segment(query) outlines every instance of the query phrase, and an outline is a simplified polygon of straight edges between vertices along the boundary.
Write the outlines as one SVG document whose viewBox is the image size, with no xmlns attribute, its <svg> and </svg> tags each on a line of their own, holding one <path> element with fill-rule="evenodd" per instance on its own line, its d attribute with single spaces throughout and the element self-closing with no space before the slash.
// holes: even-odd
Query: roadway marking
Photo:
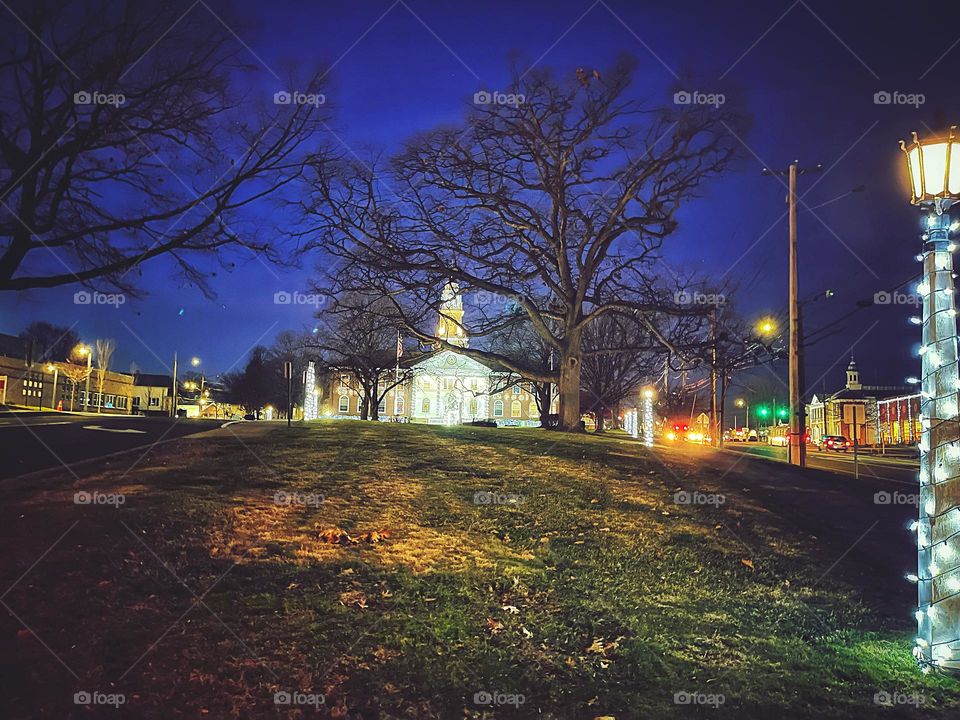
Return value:
<svg viewBox="0 0 960 720">
<path fill-rule="evenodd" d="M 13 423 L 8 422 L 0 423 L 0 427 L 29 427 L 74 424 L 70 421 L 54 421 L 50 422 L 30 423 L 21 422 Z"/>
<path fill-rule="evenodd" d="M 146 434 L 146 431 L 130 428 L 109 428 L 98 425 L 83 426 L 83 429 L 94 430 L 117 433 L 125 433 Z"/>
</svg>

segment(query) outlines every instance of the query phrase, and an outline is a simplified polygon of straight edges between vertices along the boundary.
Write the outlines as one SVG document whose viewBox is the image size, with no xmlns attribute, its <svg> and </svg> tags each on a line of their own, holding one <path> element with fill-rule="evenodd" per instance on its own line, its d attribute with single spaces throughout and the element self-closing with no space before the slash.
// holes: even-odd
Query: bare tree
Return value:
<svg viewBox="0 0 960 720">
<path fill-rule="evenodd" d="M 629 97 L 634 65 L 625 59 L 606 73 L 583 73 L 560 80 L 545 70 L 516 76 L 508 92 L 517 102 L 474 105 L 464 126 L 439 129 L 412 140 L 387 170 L 330 156 L 316 160 L 310 177 L 312 196 L 304 205 L 314 243 L 343 261 L 327 281 L 339 292 L 363 289 L 393 298 L 409 332 L 440 347 L 500 365 L 529 379 L 559 385 L 560 427 L 575 430 L 580 422 L 580 381 L 583 334 L 591 323 L 612 310 L 631 310 L 656 335 L 651 317 L 675 306 L 659 292 L 658 249 L 677 230 L 676 212 L 708 178 L 726 168 L 735 150 L 730 129 L 740 124 L 730 112 L 692 105 L 650 109 Z M 512 300 L 544 342 L 557 352 L 557 369 L 548 372 L 474 344 L 466 349 L 437 336 L 424 318 L 436 316 L 446 282 L 456 282 L 464 292 L 481 291 Z M 492 333 L 517 320 L 513 313 L 471 319 L 469 330 L 472 339 Z M 673 307 L 673 312 L 696 314 L 700 309 Z"/>
<path fill-rule="evenodd" d="M 31 322 L 18 336 L 28 344 L 32 361 L 61 361 L 66 360 L 73 349 L 79 342 L 79 337 L 73 329 L 56 325 L 43 321 Z"/>
<path fill-rule="evenodd" d="M 80 344 L 72 350 L 64 364 L 59 367 L 59 372 L 65 376 L 70 383 L 71 387 L 70 404 L 70 411 L 74 411 L 74 403 L 77 392 L 77 386 L 81 383 L 85 382 L 91 373 L 91 368 L 88 366 L 86 356 L 80 353 Z"/>
<path fill-rule="evenodd" d="M 0 15 L 0 33 L 5 39 L 0 66 L 0 291 L 98 282 L 135 294 L 139 286 L 129 270 L 159 255 L 172 259 L 180 273 L 203 289 L 209 275 L 195 266 L 198 254 L 211 254 L 231 246 L 244 246 L 269 257 L 276 256 L 270 242 L 261 241 L 244 209 L 277 192 L 301 172 L 301 146 L 317 129 L 319 102 L 272 104 L 273 89 L 259 102 L 241 102 L 230 91 L 230 77 L 242 71 L 244 48 L 218 18 L 199 10 L 184 21 L 182 8 L 170 3 L 146 3 L 133 0 L 13 0 Z"/>
<path fill-rule="evenodd" d="M 348 387 L 361 397 L 361 419 L 378 421 L 379 417 L 379 406 L 390 390 L 401 385 L 414 374 L 410 368 L 398 368 L 397 355 L 400 318 L 394 310 L 394 305 L 385 298 L 352 293 L 340 300 L 332 310 L 317 316 L 325 322 L 313 343 L 323 356 L 326 369 L 335 375 L 341 375 Z"/>
<path fill-rule="evenodd" d="M 581 378 L 581 386 L 587 396 L 587 409 L 594 414 L 596 431 L 601 434 L 605 428 L 605 415 L 608 410 L 614 419 L 622 401 L 638 391 L 642 384 L 649 381 L 661 369 L 665 350 L 659 339 L 628 313 L 612 312 L 604 315 L 589 325 L 584 334 L 584 357 Z M 621 348 L 631 348 L 625 352 Z"/>
<path fill-rule="evenodd" d="M 97 386 L 100 399 L 97 405 L 97 412 L 100 413 L 103 405 L 103 392 L 110 365 L 116 346 L 116 342 L 111 339 L 96 339 L 95 346 L 97 373 Z"/>
<path fill-rule="evenodd" d="M 492 351 L 510 358 L 515 366 L 529 368 L 539 373 L 552 373 L 556 362 L 556 353 L 554 348 L 543 339 L 526 319 L 526 313 L 518 313 L 519 322 L 505 327 L 503 331 L 491 337 L 489 346 Z M 495 384 L 490 392 L 499 392 L 514 384 L 522 384 L 527 386 L 535 400 L 539 414 L 541 426 L 545 428 L 552 427 L 556 424 L 556 416 L 550 416 L 557 385 L 549 381 L 543 381 L 522 376 L 513 371 L 495 377 Z"/>
</svg>

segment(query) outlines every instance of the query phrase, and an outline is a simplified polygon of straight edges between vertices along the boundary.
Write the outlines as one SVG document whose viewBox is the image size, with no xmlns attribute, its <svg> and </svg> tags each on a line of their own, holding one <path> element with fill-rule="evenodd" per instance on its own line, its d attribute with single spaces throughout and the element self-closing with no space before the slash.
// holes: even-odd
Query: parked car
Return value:
<svg viewBox="0 0 960 720">
<path fill-rule="evenodd" d="M 847 452 L 851 444 L 844 436 L 829 435 L 822 438 L 819 446 L 821 450 L 828 451 Z"/>
</svg>

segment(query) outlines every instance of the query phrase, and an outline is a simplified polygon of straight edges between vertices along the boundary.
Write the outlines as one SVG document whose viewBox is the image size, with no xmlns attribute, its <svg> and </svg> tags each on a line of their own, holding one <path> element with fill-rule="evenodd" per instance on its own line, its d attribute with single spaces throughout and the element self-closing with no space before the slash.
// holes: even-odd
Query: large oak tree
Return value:
<svg viewBox="0 0 960 720">
<path fill-rule="evenodd" d="M 650 107 L 634 98 L 632 62 L 624 60 L 604 74 L 577 72 L 561 78 L 544 69 L 516 77 L 508 91 L 518 102 L 475 104 L 462 125 L 437 129 L 415 138 L 387 165 L 357 163 L 354 159 L 324 155 L 313 163 L 309 197 L 304 203 L 311 241 L 308 245 L 336 258 L 336 271 L 325 280 L 339 293 L 361 290 L 395 298 L 409 333 L 461 354 L 496 362 L 532 380 L 558 383 L 561 428 L 576 429 L 580 419 L 580 380 L 584 331 L 607 312 L 630 310 L 656 337 L 655 319 L 667 311 L 695 314 L 699 309 L 677 307 L 662 289 L 658 250 L 678 230 L 677 211 L 694 196 L 705 180 L 723 170 L 731 160 L 735 142 L 730 131 L 738 122 L 731 112 L 699 106 Z M 557 355 L 556 370 L 531 367 L 473 342 L 467 349 L 436 336 L 433 321 L 447 281 L 456 282 L 464 293 L 481 292 L 508 299 Z M 491 334 L 517 319 L 513 312 L 468 313 L 465 329 L 474 337 Z"/>
</svg>

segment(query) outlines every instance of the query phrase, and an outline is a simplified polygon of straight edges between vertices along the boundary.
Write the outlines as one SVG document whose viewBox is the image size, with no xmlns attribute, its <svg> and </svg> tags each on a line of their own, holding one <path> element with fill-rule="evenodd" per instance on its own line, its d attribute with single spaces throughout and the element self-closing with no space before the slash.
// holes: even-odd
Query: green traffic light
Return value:
<svg viewBox="0 0 960 720">
<path fill-rule="evenodd" d="M 784 418 L 788 416 L 788 412 L 786 408 L 780 408 L 782 409 L 778 410 L 778 415 L 782 418 Z"/>
<path fill-rule="evenodd" d="M 766 417 L 769 413 L 769 409 L 765 406 L 760 406 L 758 409 L 758 414 L 763 417 Z"/>
</svg>

